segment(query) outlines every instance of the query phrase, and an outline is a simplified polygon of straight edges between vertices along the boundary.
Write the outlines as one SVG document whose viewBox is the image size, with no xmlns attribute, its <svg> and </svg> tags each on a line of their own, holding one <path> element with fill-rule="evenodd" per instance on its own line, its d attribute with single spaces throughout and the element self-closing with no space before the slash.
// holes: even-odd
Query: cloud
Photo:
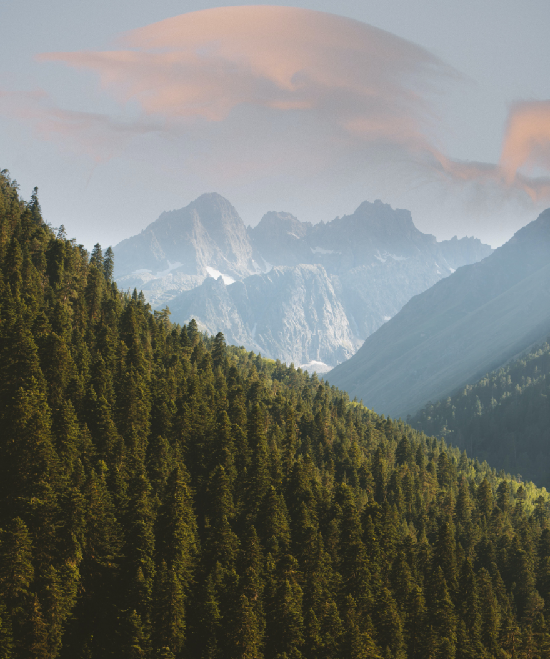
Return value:
<svg viewBox="0 0 550 659">
<path fill-rule="evenodd" d="M 540 143 L 533 143 L 525 160 L 515 159 L 511 160 L 507 154 L 526 151 L 526 145 L 520 144 L 518 150 L 511 146 L 506 137 L 500 163 L 496 164 L 471 161 L 460 161 L 451 159 L 434 149 L 432 153 L 434 162 L 431 166 L 435 171 L 439 171 L 442 177 L 454 186 L 469 187 L 471 197 L 486 204 L 490 199 L 494 206 L 501 206 L 513 198 L 523 197 L 524 204 L 529 199 L 534 206 L 550 201 L 550 178 L 527 176 L 519 171 L 520 167 L 528 161 L 531 154 L 536 153 Z M 550 170 L 550 165 L 545 168 Z"/>
<path fill-rule="evenodd" d="M 101 162 L 120 156 L 136 164 L 136 152 L 151 167 L 204 181 L 204 187 L 218 188 L 218 182 L 286 190 L 293 185 L 311 197 L 313 189 L 343 188 L 348 179 L 380 196 L 396 189 L 401 201 L 408 189 L 430 187 L 457 199 L 460 204 L 490 212 L 503 204 L 531 209 L 550 200 L 550 178 L 532 176 L 536 168 L 550 170 L 550 102 L 520 103 L 512 107 L 499 164 L 457 161 L 441 150 L 433 138 L 442 119 L 434 111 L 434 99 L 463 80 L 460 74 L 423 48 L 377 28 L 346 18 L 321 12 L 288 7 L 248 6 L 216 8 L 184 14 L 123 34 L 110 51 L 46 52 L 37 58 L 42 62 L 58 62 L 97 75 L 103 91 L 120 102 L 120 118 L 99 113 L 70 111 L 56 107 L 45 94 L 0 100 L 0 111 L 6 112 L 6 105 L 18 106 L 15 114 L 31 123 L 39 135 Z M 147 150 L 135 150 L 140 141 Z"/>
<path fill-rule="evenodd" d="M 490 200 L 493 206 L 502 206 L 511 200 L 527 202 L 529 199 L 534 207 L 550 202 L 550 176 L 530 176 L 525 172 L 537 167 L 541 170 L 550 171 L 550 100 L 515 103 L 510 109 L 499 163 L 489 163 L 453 160 L 434 148 L 429 149 L 428 167 L 439 173 L 442 179 L 455 186 L 468 187 L 472 199 L 479 203 L 487 204 Z"/>
<path fill-rule="evenodd" d="M 121 38 L 123 49 L 104 52 L 48 53 L 40 56 L 40 61 L 58 61 L 79 69 L 90 70 L 100 75 L 101 84 L 122 102 L 137 101 L 147 115 L 156 115 L 169 120 L 200 118 L 211 122 L 222 121 L 237 108 L 251 106 L 284 112 L 293 111 L 324 116 L 333 126 L 354 137 L 382 139 L 418 146 L 426 142 L 420 126 L 429 113 L 427 95 L 441 85 L 443 79 L 456 76 L 452 69 L 422 48 L 379 29 L 353 20 L 315 11 L 285 7 L 253 6 L 218 8 L 185 14 L 128 33 Z"/>
<path fill-rule="evenodd" d="M 36 135 L 42 139 L 59 143 L 67 150 L 80 154 L 84 153 L 97 163 L 101 163 L 123 154 L 133 140 L 142 135 L 158 131 L 158 126 L 152 122 L 116 119 L 106 114 L 62 109 L 56 106 L 48 94 L 42 90 L 30 92 L 15 92 L 0 89 L 0 114 L 26 122 L 31 125 Z"/>
<path fill-rule="evenodd" d="M 538 166 L 550 171 L 550 100 L 516 103 L 511 109 L 509 116 L 501 157 L 501 165 L 506 175 L 507 182 L 512 182 L 517 175 L 520 168 Z"/>
</svg>

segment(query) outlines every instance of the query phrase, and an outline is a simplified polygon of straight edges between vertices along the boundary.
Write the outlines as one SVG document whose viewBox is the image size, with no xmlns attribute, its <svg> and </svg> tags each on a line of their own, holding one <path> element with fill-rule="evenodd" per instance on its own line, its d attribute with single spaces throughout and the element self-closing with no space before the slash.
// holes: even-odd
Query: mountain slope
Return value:
<svg viewBox="0 0 550 659">
<path fill-rule="evenodd" d="M 354 357 L 331 372 L 330 380 L 378 411 L 395 416 L 412 414 L 429 401 L 446 396 L 464 383 L 474 381 L 486 372 L 496 368 L 534 343 L 543 339 L 550 331 L 550 209 L 541 214 L 539 218 L 516 233 L 510 241 L 479 263 L 463 267 L 422 294 L 410 300 L 398 314 L 369 338 Z"/>
</svg>

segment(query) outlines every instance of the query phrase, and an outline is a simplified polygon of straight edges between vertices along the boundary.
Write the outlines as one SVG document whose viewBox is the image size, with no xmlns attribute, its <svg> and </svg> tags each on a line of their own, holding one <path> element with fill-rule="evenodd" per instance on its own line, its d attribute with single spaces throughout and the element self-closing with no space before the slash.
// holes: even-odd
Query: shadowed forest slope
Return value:
<svg viewBox="0 0 550 659">
<path fill-rule="evenodd" d="M 539 485 L 550 486 L 550 345 L 546 342 L 519 359 L 494 372 L 487 374 L 475 384 L 468 385 L 452 396 L 425 407 L 410 421 L 412 425 L 428 434 L 444 437 L 452 444 L 467 450 L 470 455 L 489 462 L 494 466 L 536 481 Z"/>
</svg>

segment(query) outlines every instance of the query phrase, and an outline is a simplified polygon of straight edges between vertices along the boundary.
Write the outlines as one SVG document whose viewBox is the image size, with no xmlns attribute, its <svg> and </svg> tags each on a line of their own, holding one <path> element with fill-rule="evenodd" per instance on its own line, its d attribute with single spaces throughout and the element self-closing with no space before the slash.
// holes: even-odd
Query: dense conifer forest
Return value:
<svg viewBox="0 0 550 659">
<path fill-rule="evenodd" d="M 428 434 L 446 438 L 448 442 L 467 450 L 469 455 L 488 461 L 492 466 L 520 475 L 525 479 L 532 479 L 539 485 L 550 487 L 550 346 L 547 342 L 502 368 L 489 374 L 473 385 L 468 385 L 456 394 L 434 404 L 429 404 L 410 421 L 412 425 Z"/>
<path fill-rule="evenodd" d="M 120 292 L 112 279 L 112 253 L 97 245 L 91 253 L 42 221 L 36 189 L 28 203 L 21 200 L 16 184 L 3 172 L 0 183 L 0 656 L 4 659 L 103 659 L 107 658 L 276 659 L 461 659 L 549 657 L 550 647 L 550 530 L 547 493 L 530 483 L 521 483 L 406 425 L 376 415 L 317 377 L 225 344 L 223 336 L 202 336 L 193 321 L 183 328 L 170 324 L 168 311 L 152 313 L 141 294 Z"/>
</svg>

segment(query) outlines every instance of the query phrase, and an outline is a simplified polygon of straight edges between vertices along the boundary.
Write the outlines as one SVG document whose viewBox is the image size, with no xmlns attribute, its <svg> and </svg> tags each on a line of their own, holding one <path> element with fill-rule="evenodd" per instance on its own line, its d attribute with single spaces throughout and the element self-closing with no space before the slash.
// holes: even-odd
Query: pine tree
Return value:
<svg viewBox="0 0 550 659">
<path fill-rule="evenodd" d="M 114 254 L 112 248 L 109 246 L 105 252 L 103 260 L 103 273 L 105 278 L 107 282 L 111 282 L 113 277 L 114 265 Z"/>
<path fill-rule="evenodd" d="M 458 585 L 457 570 L 455 554 L 455 548 L 456 544 L 454 536 L 454 525 L 450 516 L 447 516 L 441 523 L 439 530 L 437 542 L 435 543 L 433 557 L 434 569 L 441 568 L 448 588 L 452 596 L 456 593 Z"/>
<path fill-rule="evenodd" d="M 379 646 L 387 652 L 388 648 L 392 657 L 398 659 L 405 659 L 406 655 L 406 651 L 403 632 L 403 623 L 395 601 L 391 593 L 387 587 L 382 587 L 377 598 L 376 625 L 378 633 L 377 641 Z"/>
<path fill-rule="evenodd" d="M 5 511 L 18 514 L 26 520 L 35 541 L 35 557 L 42 567 L 50 563 L 55 552 L 56 526 L 58 513 L 59 467 L 58 458 L 52 441 L 50 411 L 40 386 L 36 380 L 32 379 L 27 389 L 20 388 L 14 397 L 14 403 L 5 427 L 8 440 L 3 443 L 2 460 L 2 474 Z"/>
<path fill-rule="evenodd" d="M 480 484 L 477 490 L 477 499 L 478 509 L 481 515 L 488 519 L 492 513 L 493 501 L 493 497 L 491 487 L 486 478 L 480 483 Z"/>
<path fill-rule="evenodd" d="M 26 626 L 31 618 L 34 605 L 34 595 L 31 589 L 35 576 L 35 572 L 32 560 L 32 547 L 31 538 L 27 527 L 20 518 L 15 518 L 10 525 L 9 531 L 4 533 L 2 538 L 0 570 L 0 584 L 2 600 L 5 604 L 6 612 L 10 617 L 6 619 L 6 625 L 8 632 L 8 637 L 4 642 L 9 646 L 12 629 L 17 653 L 22 652 L 26 642 Z"/>
<path fill-rule="evenodd" d="M 340 558 L 339 571 L 342 576 L 344 591 L 346 595 L 351 595 L 363 610 L 368 605 L 370 594 L 368 559 L 362 540 L 362 529 L 359 515 L 350 489 L 344 486 L 341 491 L 344 498 L 342 502 L 342 513 L 339 526 L 340 534 L 340 545 L 339 554 Z"/>
<path fill-rule="evenodd" d="M 265 433 L 265 418 L 260 406 L 256 404 L 253 409 L 248 421 L 248 442 L 252 452 L 251 464 L 248 470 L 246 500 L 251 522 L 254 523 L 263 500 L 269 490 L 270 482 L 267 439 Z"/>
<path fill-rule="evenodd" d="M 415 586 L 410 593 L 407 605 L 407 614 L 405 620 L 405 636 L 409 655 L 411 659 L 419 659 L 425 656 L 426 642 L 427 609 L 423 592 L 419 586 Z"/>
<path fill-rule="evenodd" d="M 261 622 L 258 618 L 257 612 L 252 601 L 251 603 L 246 595 L 242 593 L 236 605 L 236 609 L 234 617 L 234 627 L 230 638 L 231 656 L 237 659 L 263 659 L 262 640 Z"/>
<path fill-rule="evenodd" d="M 230 488 L 230 482 L 223 467 L 219 466 L 212 472 L 208 486 L 209 504 L 206 509 L 208 524 L 203 550 L 204 554 L 204 563 L 209 571 L 218 563 L 227 568 L 232 568 L 236 560 L 239 542 L 237 537 L 231 527 L 231 521 L 235 514 Z"/>
<path fill-rule="evenodd" d="M 284 498 L 281 493 L 277 492 L 275 488 L 271 486 L 264 500 L 258 520 L 258 527 L 260 531 L 260 536 L 263 544 L 267 550 L 273 552 L 275 547 L 280 548 L 285 552 L 290 546 L 290 529 L 288 512 Z"/>
<path fill-rule="evenodd" d="M 107 469 L 105 464 L 100 461 L 97 471 L 91 473 L 84 488 L 87 503 L 86 526 L 86 541 L 79 570 L 81 578 L 81 593 L 75 609 L 74 617 L 68 626 L 65 654 L 77 656 L 87 647 L 89 651 L 105 657 L 116 656 L 117 646 L 116 640 L 118 631 L 117 614 L 120 606 L 119 577 L 120 560 L 123 544 L 121 527 L 116 515 L 115 507 L 107 486 Z"/>
<path fill-rule="evenodd" d="M 212 359 L 214 368 L 223 368 L 225 364 L 226 354 L 226 347 L 225 338 L 222 332 L 218 332 L 214 339 L 212 350 Z"/>
<path fill-rule="evenodd" d="M 130 480 L 128 509 L 124 521 L 124 526 L 126 530 L 122 566 L 127 604 L 125 608 L 135 611 L 140 621 L 139 625 L 141 642 L 145 650 L 148 646 L 148 640 L 150 633 L 152 595 L 155 572 L 155 560 L 154 513 L 152 508 L 150 484 L 144 472 L 140 470 Z"/>
<path fill-rule="evenodd" d="M 478 586 L 481 617 L 481 636 L 483 644 L 487 649 L 490 654 L 495 655 L 498 651 L 498 604 L 494 595 L 490 575 L 483 567 L 478 574 Z"/>
<path fill-rule="evenodd" d="M 42 609 L 39 601 L 37 595 L 32 598 L 30 614 L 26 626 L 24 640 L 22 644 L 23 653 L 37 659 L 48 659 L 51 655 L 48 645 L 48 630 L 42 613 Z"/>
<path fill-rule="evenodd" d="M 2 602 L 0 602 L 0 655 L 5 659 L 12 659 L 14 650 L 13 634 L 12 629 L 11 620 L 6 608 Z"/>
<path fill-rule="evenodd" d="M 277 581 L 276 589 L 271 600 L 267 618 L 267 639 L 266 643 L 267 657 L 281 657 L 285 655 L 296 659 L 302 656 L 301 647 L 304 640 L 303 631 L 302 596 L 302 591 L 298 583 L 283 572 Z"/>
<path fill-rule="evenodd" d="M 442 568 L 438 566 L 434 571 L 430 585 L 432 599 L 429 606 L 428 611 L 435 635 L 436 651 L 436 656 L 441 659 L 448 658 L 453 659 L 456 652 L 456 617 L 451 599 Z"/>
<path fill-rule="evenodd" d="M 187 614 L 185 605 L 186 595 L 182 581 L 174 567 L 169 567 L 163 559 L 156 571 L 154 589 L 154 594 L 152 610 L 153 629 L 153 642 L 158 651 L 168 648 L 175 656 L 180 653 L 186 642 Z"/>
<path fill-rule="evenodd" d="M 159 510 L 157 525 L 157 563 L 162 569 L 162 573 L 159 577 L 157 592 L 161 589 L 165 594 L 160 601 L 157 595 L 154 614 L 154 627 L 167 630 L 163 633 L 163 646 L 169 647 L 176 655 L 185 643 L 184 631 L 186 627 L 186 603 L 190 595 L 190 590 L 193 582 L 197 549 L 197 527 L 186 476 L 181 468 L 176 467 L 168 481 L 165 498 Z"/>
<path fill-rule="evenodd" d="M 457 609 L 460 617 L 464 625 L 464 637 L 461 643 L 457 643 L 458 657 L 466 659 L 474 659 L 483 655 L 483 647 L 481 641 L 481 629 L 482 623 L 480 606 L 478 594 L 477 581 L 471 561 L 466 557 L 462 564 L 459 582 L 458 602 Z"/>
</svg>

